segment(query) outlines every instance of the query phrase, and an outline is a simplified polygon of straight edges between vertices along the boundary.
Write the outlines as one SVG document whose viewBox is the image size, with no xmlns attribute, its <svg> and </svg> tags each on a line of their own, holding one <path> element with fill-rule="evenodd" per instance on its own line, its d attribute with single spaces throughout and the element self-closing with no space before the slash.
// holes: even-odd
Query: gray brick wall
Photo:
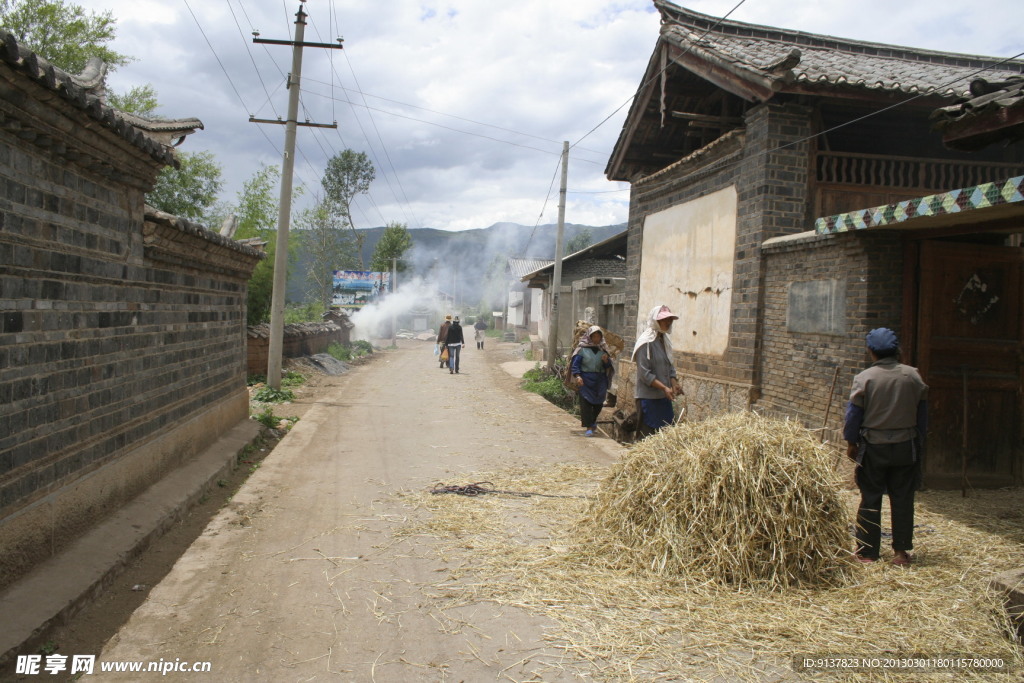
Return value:
<svg viewBox="0 0 1024 683">
<path fill-rule="evenodd" d="M 734 185 L 738 195 L 736 239 L 729 344 L 723 356 L 676 353 L 677 368 L 700 385 L 698 393 L 706 398 L 692 410 L 729 410 L 754 400 L 760 366 L 764 265 L 760 249 L 764 239 L 809 230 L 808 187 L 809 143 L 805 141 L 811 134 L 811 111 L 805 107 L 769 104 L 755 107 L 746 114 L 746 132 L 723 142 L 701 157 L 632 187 L 629 223 L 625 312 L 629 346 L 634 342 L 638 319 L 647 313 L 638 309 L 644 217 L 671 207 Z M 704 406 L 703 401 L 714 401 L 714 405 Z"/>
<path fill-rule="evenodd" d="M 760 372 L 762 378 L 761 395 L 755 405 L 759 411 L 795 418 L 812 428 L 826 428 L 828 438 L 840 441 L 843 414 L 853 375 L 869 365 L 863 337 L 873 327 L 886 326 L 902 333 L 903 249 L 899 234 L 882 231 L 856 231 L 830 236 L 822 236 L 767 248 L 765 256 L 765 324 L 763 357 Z M 845 284 L 845 333 L 833 334 L 791 332 L 787 327 L 788 287 L 793 282 L 822 281 L 836 278 Z M 836 367 L 839 373 L 832 399 L 828 425 L 824 421 Z"/>
<path fill-rule="evenodd" d="M 122 458 L 125 454 L 245 390 L 245 284 L 260 255 L 194 225 L 159 217 L 145 221 L 143 188 L 151 187 L 161 164 L 116 132 L 75 119 L 85 114 L 56 99 L 48 109 L 39 104 L 41 87 L 26 83 L 23 98 L 0 102 L 0 117 L 8 124 L 0 128 L 0 538 L 9 544 L 0 563 L 0 587 L 139 491 L 115 486 L 80 509 L 40 547 L 37 538 L 6 535 L 17 512 Z M 57 126 L 61 121 L 69 133 L 59 149 L 28 133 L 35 127 Z M 194 447 L 213 441 L 216 433 L 189 436 Z M 157 474 L 173 469 L 175 461 L 150 465 Z"/>
</svg>

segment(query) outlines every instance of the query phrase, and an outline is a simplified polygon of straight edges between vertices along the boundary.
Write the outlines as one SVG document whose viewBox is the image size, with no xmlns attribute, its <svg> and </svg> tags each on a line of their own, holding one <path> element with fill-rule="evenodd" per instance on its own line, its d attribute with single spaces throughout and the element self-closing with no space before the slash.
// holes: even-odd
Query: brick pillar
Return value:
<svg viewBox="0 0 1024 683">
<path fill-rule="evenodd" d="M 803 232 L 811 228 L 807 219 L 809 195 L 808 178 L 811 126 L 811 108 L 794 105 L 763 104 L 752 109 L 746 115 L 746 142 L 738 180 L 738 209 L 730 359 L 746 370 L 744 379 L 755 387 L 751 401 L 756 400 L 759 389 L 764 317 L 764 285 L 765 269 L 761 251 L 763 241 L 772 237 Z"/>
</svg>

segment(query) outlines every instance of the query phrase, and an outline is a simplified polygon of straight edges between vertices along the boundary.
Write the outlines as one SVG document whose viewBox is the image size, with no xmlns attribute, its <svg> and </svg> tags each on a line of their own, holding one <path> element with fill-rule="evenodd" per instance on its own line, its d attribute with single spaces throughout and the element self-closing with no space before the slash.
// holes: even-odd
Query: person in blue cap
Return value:
<svg viewBox="0 0 1024 683">
<path fill-rule="evenodd" d="M 901 566 L 911 563 L 909 552 L 913 547 L 914 496 L 920 482 L 922 449 L 927 428 L 927 386 L 915 368 L 899 362 L 899 339 L 889 328 L 876 328 L 866 334 L 866 342 L 873 361 L 869 367 L 855 376 L 845 417 L 844 438 L 848 443 L 847 456 L 856 463 L 855 477 L 862 497 L 857 514 L 857 559 L 866 563 L 878 561 L 881 538 L 881 509 L 883 497 L 888 491 L 891 508 L 893 564 Z"/>
</svg>

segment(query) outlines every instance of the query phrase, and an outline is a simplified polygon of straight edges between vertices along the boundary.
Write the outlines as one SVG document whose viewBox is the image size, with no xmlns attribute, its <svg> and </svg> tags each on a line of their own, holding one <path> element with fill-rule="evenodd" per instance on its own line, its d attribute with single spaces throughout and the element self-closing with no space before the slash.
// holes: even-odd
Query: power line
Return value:
<svg viewBox="0 0 1024 683">
<path fill-rule="evenodd" d="M 633 95 L 578 140 L 571 147 L 576 146 L 603 125 L 620 111 L 624 107 L 634 100 L 637 94 L 641 92 L 657 78 L 668 69 L 671 62 L 669 63 L 641 85 Z M 696 40 L 690 44 L 680 57 L 685 56 L 692 48 L 692 46 L 701 40 L 706 36 L 741 6 L 747 1 L 745 0 L 740 0 L 728 13 L 719 19 Z"/>
<path fill-rule="evenodd" d="M 251 62 L 262 87 L 267 97 L 267 101 L 271 106 L 274 115 L 279 117 L 278 111 L 273 106 L 271 95 L 267 88 L 260 71 L 256 63 L 251 51 L 249 42 L 244 35 L 240 24 L 233 8 L 231 4 L 231 0 L 227 0 L 228 7 Z M 251 28 L 254 34 L 256 31 Z M 258 109 L 255 113 L 259 113 Z"/>
<path fill-rule="evenodd" d="M 477 137 L 512 146 L 530 150 L 553 156 L 560 156 L 560 152 L 554 152 L 540 148 L 482 134 L 451 127 L 439 123 L 417 118 L 391 111 L 377 108 L 343 99 L 338 99 L 339 102 L 361 107 L 400 118 L 437 127 L 460 134 Z M 577 158 L 576 161 L 598 165 L 603 163 L 586 159 Z M 306 93 L 326 98 L 327 95 L 310 90 Z"/>
<path fill-rule="evenodd" d="M 443 116 L 521 136 L 561 145 L 561 141 L 551 139 L 514 129 L 504 127 L 424 107 L 364 92 L 360 89 L 355 92 L 363 97 L 367 97 Z M 578 150 L 602 155 L 606 152 L 582 147 L 577 147 Z M 306 79 L 310 82 L 328 86 L 327 83 L 313 79 Z M 386 113 L 392 113 L 381 109 Z M 421 119 L 411 119 L 419 121 Z"/>
<path fill-rule="evenodd" d="M 382 150 L 397 184 L 402 195 L 402 199 L 400 199 L 391 184 L 390 180 L 386 171 L 377 159 L 373 147 L 365 133 L 360 122 L 360 128 L 363 132 L 371 152 L 374 154 L 378 167 L 381 167 L 382 175 L 392 194 L 404 213 L 407 210 L 412 211 L 408 198 L 402 185 L 401 180 L 392 162 L 386 146 L 372 116 L 371 115 L 370 119 Z M 345 59 L 358 89 L 358 79 L 352 66 L 351 61 L 345 52 Z M 340 84 L 340 76 L 337 72 L 332 59 L 330 64 L 332 76 L 338 76 Z M 316 24 L 311 20 L 313 29 L 319 37 L 319 31 Z M 411 222 L 408 214 L 405 214 L 407 224 Z M 333 83 L 332 86 L 332 102 L 336 100 L 333 95 Z M 358 117 L 353 113 L 358 123 Z M 337 19 L 336 13 L 333 18 Z"/>
<path fill-rule="evenodd" d="M 528 253 L 529 247 L 546 209 L 546 205 L 550 199 L 551 195 L 558 172 L 562 162 L 561 154 L 559 160 L 555 167 L 549 187 L 539 215 L 532 231 L 523 250 L 524 255 Z"/>
</svg>

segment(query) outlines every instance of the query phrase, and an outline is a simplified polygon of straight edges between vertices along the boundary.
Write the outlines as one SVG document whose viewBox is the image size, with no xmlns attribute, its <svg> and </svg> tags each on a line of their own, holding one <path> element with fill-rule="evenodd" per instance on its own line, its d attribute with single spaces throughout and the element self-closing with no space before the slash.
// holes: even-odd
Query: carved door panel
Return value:
<svg viewBox="0 0 1024 683">
<path fill-rule="evenodd" d="M 917 361 L 924 380 L 929 384 L 930 425 L 924 479 L 931 488 L 959 488 L 965 452 L 968 480 L 971 486 L 1009 485 L 1021 481 L 1021 429 L 1022 411 L 1021 388 L 1024 330 L 1022 326 L 1022 248 L 928 241 L 921 244 Z"/>
</svg>

